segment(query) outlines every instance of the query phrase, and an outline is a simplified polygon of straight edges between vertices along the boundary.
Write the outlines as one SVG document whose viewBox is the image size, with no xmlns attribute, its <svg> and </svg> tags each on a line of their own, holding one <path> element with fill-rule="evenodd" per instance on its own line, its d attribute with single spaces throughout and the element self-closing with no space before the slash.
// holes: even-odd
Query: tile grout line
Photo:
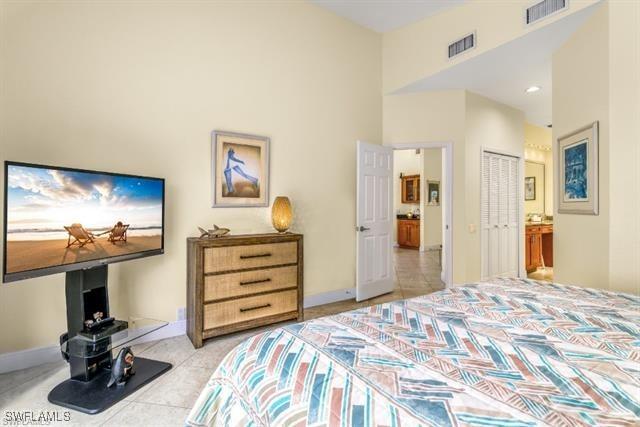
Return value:
<svg viewBox="0 0 640 427">
<path fill-rule="evenodd" d="M 119 415 L 120 412 L 129 406 L 134 402 L 132 401 L 124 401 L 124 400 L 121 402 L 126 402 L 126 404 L 111 416 L 109 417 L 101 423 L 99 424 L 101 427 L 106 425 L 109 421 L 118 415 Z M 119 402 L 115 404 L 118 405 L 116 404 L 121 403 Z"/>
</svg>

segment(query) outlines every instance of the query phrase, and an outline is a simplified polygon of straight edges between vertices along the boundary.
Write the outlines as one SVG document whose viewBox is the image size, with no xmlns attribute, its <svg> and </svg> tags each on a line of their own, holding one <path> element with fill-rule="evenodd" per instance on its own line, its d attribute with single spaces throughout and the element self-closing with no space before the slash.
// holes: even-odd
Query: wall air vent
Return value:
<svg viewBox="0 0 640 427">
<path fill-rule="evenodd" d="M 475 32 L 474 32 L 452 43 L 448 47 L 448 57 L 452 58 L 466 51 L 475 47 L 476 41 Z"/>
<path fill-rule="evenodd" d="M 568 4 L 568 0 L 544 0 L 526 9 L 526 24 L 530 24 L 534 23 L 555 13 L 567 8 Z"/>
</svg>

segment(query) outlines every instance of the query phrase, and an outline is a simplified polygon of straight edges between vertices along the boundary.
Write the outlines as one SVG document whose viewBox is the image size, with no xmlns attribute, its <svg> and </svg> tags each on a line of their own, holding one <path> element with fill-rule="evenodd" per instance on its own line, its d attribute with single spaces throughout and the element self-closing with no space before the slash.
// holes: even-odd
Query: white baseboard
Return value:
<svg viewBox="0 0 640 427">
<path fill-rule="evenodd" d="M 0 374 L 27 368 L 61 360 L 61 355 L 59 346 L 49 346 L 47 347 L 41 347 L 14 352 L 0 354 Z"/>
<path fill-rule="evenodd" d="M 7 353 L 0 354 L 0 374 L 32 367 L 61 360 L 60 346 L 48 346 Z M 186 320 L 178 320 L 180 321 L 171 322 L 166 326 L 133 341 L 128 345 L 132 345 L 183 335 L 186 333 Z"/>
<path fill-rule="evenodd" d="M 307 308 L 330 303 L 351 299 L 354 299 L 356 295 L 356 287 L 350 288 L 342 289 L 304 297 L 303 307 Z"/>
</svg>

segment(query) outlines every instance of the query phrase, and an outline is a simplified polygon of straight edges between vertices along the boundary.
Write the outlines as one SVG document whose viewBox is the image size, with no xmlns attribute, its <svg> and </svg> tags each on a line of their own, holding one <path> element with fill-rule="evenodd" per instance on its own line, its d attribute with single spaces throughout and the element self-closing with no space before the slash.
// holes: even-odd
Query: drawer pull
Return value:
<svg viewBox="0 0 640 427">
<path fill-rule="evenodd" d="M 265 279 L 257 280 L 242 282 L 238 283 L 242 286 L 250 285 L 253 284 L 257 284 L 262 283 L 269 282 L 272 280 L 269 278 Z"/>
<path fill-rule="evenodd" d="M 246 255 L 240 255 L 240 259 L 249 259 L 256 258 L 269 257 L 273 254 L 269 253 L 262 253 L 264 254 Z"/>
<path fill-rule="evenodd" d="M 271 304 L 269 303 L 266 304 L 252 307 L 244 308 L 240 308 L 240 312 L 243 313 L 249 311 L 260 309 L 264 308 L 271 307 Z"/>
</svg>

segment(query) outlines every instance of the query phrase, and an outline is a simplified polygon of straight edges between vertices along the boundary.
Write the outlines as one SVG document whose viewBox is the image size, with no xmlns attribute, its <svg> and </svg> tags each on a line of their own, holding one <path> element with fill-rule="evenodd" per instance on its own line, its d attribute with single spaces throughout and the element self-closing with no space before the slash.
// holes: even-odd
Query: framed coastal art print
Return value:
<svg viewBox="0 0 640 427">
<path fill-rule="evenodd" d="M 558 213 L 598 215 L 598 187 L 599 183 L 598 166 L 598 123 L 597 121 L 557 140 L 559 176 Z"/>
<path fill-rule="evenodd" d="M 536 194 L 535 190 L 536 184 L 536 178 L 532 176 L 533 177 L 525 177 L 525 201 L 531 201 L 536 199 Z"/>
<path fill-rule="evenodd" d="M 213 207 L 265 207 L 269 205 L 268 187 L 269 183 L 269 149 L 270 139 L 266 137 L 219 131 L 212 131 L 212 138 L 212 203 Z"/>
<path fill-rule="evenodd" d="M 427 181 L 427 189 L 428 193 L 427 206 L 440 206 L 440 181 Z"/>
</svg>

